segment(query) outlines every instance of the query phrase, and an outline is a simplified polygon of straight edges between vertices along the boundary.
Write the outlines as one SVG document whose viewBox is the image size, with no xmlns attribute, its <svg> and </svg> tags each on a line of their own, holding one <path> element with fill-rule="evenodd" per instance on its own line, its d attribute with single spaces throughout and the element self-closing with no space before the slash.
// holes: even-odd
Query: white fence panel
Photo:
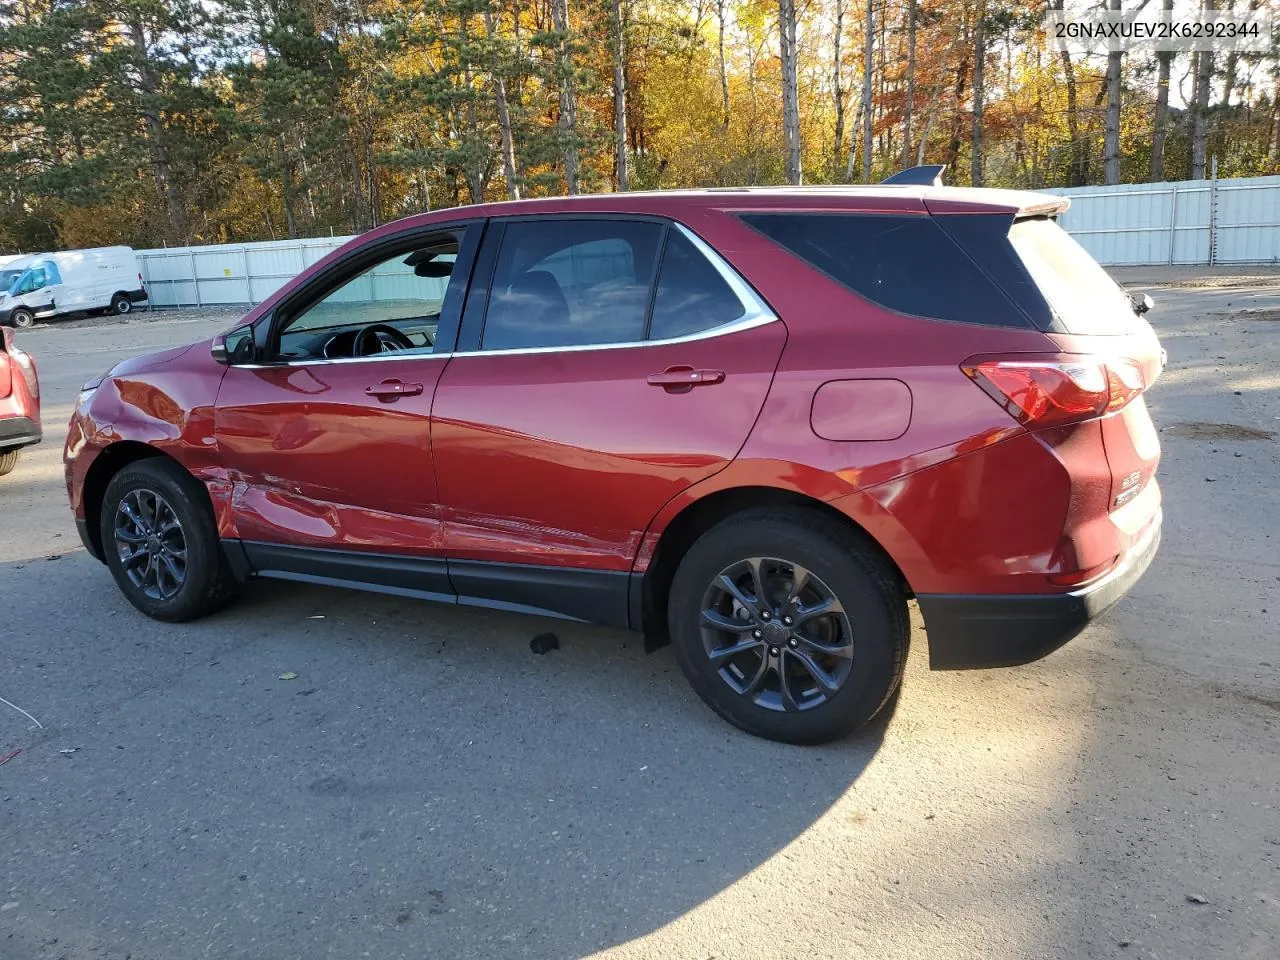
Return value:
<svg viewBox="0 0 1280 960">
<path fill-rule="evenodd" d="M 347 241 L 350 237 L 325 238 L 141 250 L 137 252 L 151 304 L 157 307 L 255 304 L 264 300 L 304 269 Z"/>
<path fill-rule="evenodd" d="M 1048 191 L 1070 197 L 1073 205 L 1061 221 L 1064 227 L 1101 262 L 1108 265 L 1280 263 L 1280 176 L 1254 178 L 1061 189 Z"/>
</svg>

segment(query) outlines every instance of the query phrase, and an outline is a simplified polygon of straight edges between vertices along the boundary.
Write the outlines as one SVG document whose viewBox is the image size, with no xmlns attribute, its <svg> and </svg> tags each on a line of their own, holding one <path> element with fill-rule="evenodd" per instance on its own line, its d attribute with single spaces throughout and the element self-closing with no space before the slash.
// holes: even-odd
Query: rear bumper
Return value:
<svg viewBox="0 0 1280 960">
<path fill-rule="evenodd" d="M 13 417 L 0 419 L 0 450 L 6 450 L 18 447 L 23 447 L 37 443 L 42 439 L 42 429 L 39 423 L 27 417 Z"/>
<path fill-rule="evenodd" d="M 1071 593 L 1050 595 L 922 595 L 917 597 L 927 630 L 931 669 L 971 669 L 1025 664 L 1048 655 L 1080 633 L 1087 624 L 1110 608 L 1136 583 L 1153 560 L 1160 544 L 1162 515 L 1158 512 L 1141 538 L 1117 568 L 1101 580 Z"/>
</svg>

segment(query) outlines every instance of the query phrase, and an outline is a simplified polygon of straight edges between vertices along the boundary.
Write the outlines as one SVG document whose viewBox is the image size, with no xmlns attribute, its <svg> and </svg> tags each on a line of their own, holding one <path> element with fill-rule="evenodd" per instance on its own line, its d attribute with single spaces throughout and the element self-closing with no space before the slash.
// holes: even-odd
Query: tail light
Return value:
<svg viewBox="0 0 1280 960">
<path fill-rule="evenodd" d="M 8 355 L 17 367 L 23 377 L 31 397 L 35 399 L 39 399 L 39 384 L 34 359 L 26 352 L 20 348 L 14 343 L 10 342 L 8 346 Z"/>
<path fill-rule="evenodd" d="M 961 369 L 1013 417 L 1030 428 L 1060 426 L 1098 417 L 1119 410 L 1143 392 L 1146 385 L 1141 367 L 1131 360 L 1088 356 L 1057 355 L 1049 359 L 1022 357 L 976 358 L 963 364 Z"/>
</svg>

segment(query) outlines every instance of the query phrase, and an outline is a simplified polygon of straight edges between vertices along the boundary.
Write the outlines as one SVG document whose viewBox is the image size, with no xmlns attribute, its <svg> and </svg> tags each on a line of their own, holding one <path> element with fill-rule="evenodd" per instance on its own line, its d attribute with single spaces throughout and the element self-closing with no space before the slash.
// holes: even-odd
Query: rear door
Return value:
<svg viewBox="0 0 1280 960">
<path fill-rule="evenodd" d="M 724 468 L 742 447 L 763 403 L 786 338 L 785 329 L 752 290 L 707 246 L 683 228 L 654 219 L 581 218 L 495 221 L 485 241 L 463 322 L 460 351 L 451 359 L 437 388 L 432 433 L 452 582 L 462 596 L 511 598 L 511 583 L 530 573 L 513 565 L 555 565 L 587 571 L 629 571 L 647 525 L 666 502 L 686 488 Z"/>
</svg>

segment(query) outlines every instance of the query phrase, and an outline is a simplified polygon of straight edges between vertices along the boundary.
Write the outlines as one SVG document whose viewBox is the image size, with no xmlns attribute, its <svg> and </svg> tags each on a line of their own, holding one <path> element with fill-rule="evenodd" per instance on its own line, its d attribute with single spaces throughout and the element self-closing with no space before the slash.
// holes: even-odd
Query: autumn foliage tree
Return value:
<svg viewBox="0 0 1280 960">
<path fill-rule="evenodd" d="M 102 0 L 0 0 L 0 251 L 118 242 L 150 246 L 357 232 L 419 210 L 489 200 L 605 190 L 876 180 L 910 162 L 946 162 L 951 182 L 1030 188 L 1207 176 L 1214 162 L 1221 176 L 1280 173 L 1280 74 L 1277 53 L 1066 55 L 1046 43 L 1041 8 L 1002 0 Z"/>
</svg>

